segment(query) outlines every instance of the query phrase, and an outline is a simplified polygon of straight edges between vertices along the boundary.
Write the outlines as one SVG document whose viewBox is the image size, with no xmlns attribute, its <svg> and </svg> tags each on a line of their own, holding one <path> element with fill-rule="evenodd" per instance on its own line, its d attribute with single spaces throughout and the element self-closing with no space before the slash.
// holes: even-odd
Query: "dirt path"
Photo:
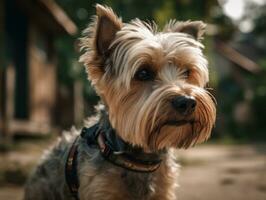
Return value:
<svg viewBox="0 0 266 200">
<path fill-rule="evenodd" d="M 184 160 L 184 165 L 181 170 L 180 181 L 179 198 L 182 200 L 266 200 L 266 146 L 264 145 L 256 146 L 245 145 L 241 146 L 236 146 L 232 147 L 228 146 L 205 146 L 189 150 L 180 152 L 181 161 Z"/>
<path fill-rule="evenodd" d="M 20 187 L 13 187 L 9 186 L 11 187 L 4 187 L 0 188 L 0 200 L 22 200 L 23 194 L 23 189 Z"/>
<path fill-rule="evenodd" d="M 266 145 L 241 145 L 235 146 L 205 145 L 192 149 L 178 152 L 179 157 L 178 158 L 182 164 L 181 172 L 179 181 L 180 185 L 178 192 L 179 199 L 184 200 L 266 200 Z M 23 191 L 21 187 L 4 186 L 6 187 L 0 187 L 0 200 L 22 200 Z M 32 159 L 40 156 L 36 151 Z M 14 152 L 12 156 L 14 159 Z"/>
</svg>

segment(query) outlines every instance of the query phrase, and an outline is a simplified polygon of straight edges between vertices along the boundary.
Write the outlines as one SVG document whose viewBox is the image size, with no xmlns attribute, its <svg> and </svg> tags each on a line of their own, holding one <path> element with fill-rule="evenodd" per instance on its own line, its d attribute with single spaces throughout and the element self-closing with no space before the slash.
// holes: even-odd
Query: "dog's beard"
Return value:
<svg viewBox="0 0 266 200">
<path fill-rule="evenodd" d="M 167 86 L 162 86 L 151 92 L 146 88 L 132 87 L 129 93 L 125 94 L 121 92 L 117 93 L 114 90 L 109 92 L 107 99 L 118 100 L 109 102 L 109 115 L 111 124 L 116 130 L 120 137 L 131 144 L 140 146 L 149 152 L 172 147 L 187 148 L 197 143 L 203 142 L 208 139 L 215 121 L 216 113 L 215 105 L 213 99 L 207 91 L 201 88 L 189 84 L 181 89 L 172 85 L 165 85 Z M 198 103 L 194 113 L 190 116 L 184 117 L 181 116 L 174 110 L 169 102 L 172 97 L 178 94 L 183 94 L 188 93 L 194 97 Z"/>
<path fill-rule="evenodd" d="M 187 23 L 172 22 L 168 24 L 162 32 L 158 32 L 156 26 L 150 25 L 137 19 L 130 23 L 124 24 L 111 10 L 98 7 L 98 15 L 90 26 L 85 32 L 86 35 L 82 40 L 83 49 L 86 51 L 80 60 L 85 63 L 91 80 L 97 92 L 102 98 L 108 109 L 110 123 L 122 139 L 134 145 L 138 145 L 148 151 L 152 151 L 172 147 L 188 147 L 196 143 L 206 140 L 209 136 L 215 120 L 215 107 L 211 98 L 203 88 L 209 80 L 208 73 L 207 61 L 202 53 L 203 46 L 198 40 L 201 36 L 203 32 L 204 24 L 200 23 Z M 171 104 L 171 100 L 179 95 L 192 96 L 197 102 L 197 106 L 194 113 L 191 116 L 183 117 L 176 112 Z M 138 72 L 143 69 L 148 70 L 151 79 L 138 79 Z M 195 34 L 191 35 L 191 27 Z"/>
</svg>

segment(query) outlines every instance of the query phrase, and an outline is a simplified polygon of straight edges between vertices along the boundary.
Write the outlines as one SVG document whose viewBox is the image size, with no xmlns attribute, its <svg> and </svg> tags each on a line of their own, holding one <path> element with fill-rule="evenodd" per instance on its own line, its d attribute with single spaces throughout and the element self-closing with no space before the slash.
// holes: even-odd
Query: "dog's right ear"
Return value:
<svg viewBox="0 0 266 200">
<path fill-rule="evenodd" d="M 95 48 L 97 52 L 100 56 L 106 56 L 108 55 L 109 47 L 112 42 L 114 39 L 117 32 L 121 29 L 123 24 L 120 18 L 118 18 L 111 8 L 103 6 L 97 3 L 96 8 L 96 12 L 97 16 L 96 27 L 95 38 L 94 42 Z"/>
<path fill-rule="evenodd" d="M 164 31 L 167 32 L 178 32 L 185 33 L 191 36 L 196 40 L 201 40 L 204 33 L 207 25 L 201 21 L 180 21 L 170 20 L 170 22 L 164 27 Z"/>
</svg>

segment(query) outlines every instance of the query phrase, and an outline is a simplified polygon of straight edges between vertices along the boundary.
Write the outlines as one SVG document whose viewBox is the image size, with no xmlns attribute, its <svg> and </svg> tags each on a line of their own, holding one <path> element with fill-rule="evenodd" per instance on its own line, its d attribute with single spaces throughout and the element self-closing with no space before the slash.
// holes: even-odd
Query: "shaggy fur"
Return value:
<svg viewBox="0 0 266 200">
<path fill-rule="evenodd" d="M 114 129 L 117 135 L 132 146 L 140 147 L 145 152 L 157 152 L 164 149 L 163 160 L 159 168 L 155 172 L 145 173 L 134 172 L 115 166 L 102 158 L 98 149 L 90 148 L 82 138 L 79 139 L 78 174 L 80 183 L 79 194 L 80 200 L 118 200 L 122 199 L 155 200 L 176 200 L 176 192 L 178 167 L 174 160 L 173 148 L 187 148 L 208 139 L 215 121 L 216 113 L 215 104 L 211 95 L 204 88 L 209 80 L 207 61 L 202 52 L 203 45 L 199 42 L 204 32 L 205 24 L 199 21 L 189 22 L 179 22 L 172 20 L 160 32 L 154 22 L 150 24 L 136 19 L 128 23 L 123 23 L 110 8 L 97 5 L 96 9 L 97 13 L 92 22 L 84 32 L 84 36 L 81 40 L 83 53 L 80 60 L 86 67 L 90 79 L 96 91 L 101 98 L 105 107 L 103 113 L 99 118 L 102 126 Z M 29 180 L 26 187 L 25 200 L 66 200 L 71 199 L 64 177 L 64 167 L 69 147 L 80 131 L 73 130 L 69 133 L 65 133 L 58 143 L 42 161 Z M 182 114 L 172 107 L 171 100 L 178 96 L 191 96 L 197 103 L 194 112 L 187 115 Z M 153 76 L 148 80 L 139 80 L 137 75 L 144 71 Z M 177 123 L 181 121 L 186 121 L 181 126 Z"/>
</svg>

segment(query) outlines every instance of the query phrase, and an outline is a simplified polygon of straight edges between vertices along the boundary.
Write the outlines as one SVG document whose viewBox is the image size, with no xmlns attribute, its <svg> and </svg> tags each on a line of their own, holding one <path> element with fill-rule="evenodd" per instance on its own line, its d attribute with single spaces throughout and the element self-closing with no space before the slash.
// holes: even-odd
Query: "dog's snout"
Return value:
<svg viewBox="0 0 266 200">
<path fill-rule="evenodd" d="M 196 107 L 196 101 L 194 97 L 190 96 L 177 96 L 173 98 L 171 102 L 174 109 L 180 113 L 180 114 L 184 115 L 188 115 L 193 113 Z"/>
</svg>

